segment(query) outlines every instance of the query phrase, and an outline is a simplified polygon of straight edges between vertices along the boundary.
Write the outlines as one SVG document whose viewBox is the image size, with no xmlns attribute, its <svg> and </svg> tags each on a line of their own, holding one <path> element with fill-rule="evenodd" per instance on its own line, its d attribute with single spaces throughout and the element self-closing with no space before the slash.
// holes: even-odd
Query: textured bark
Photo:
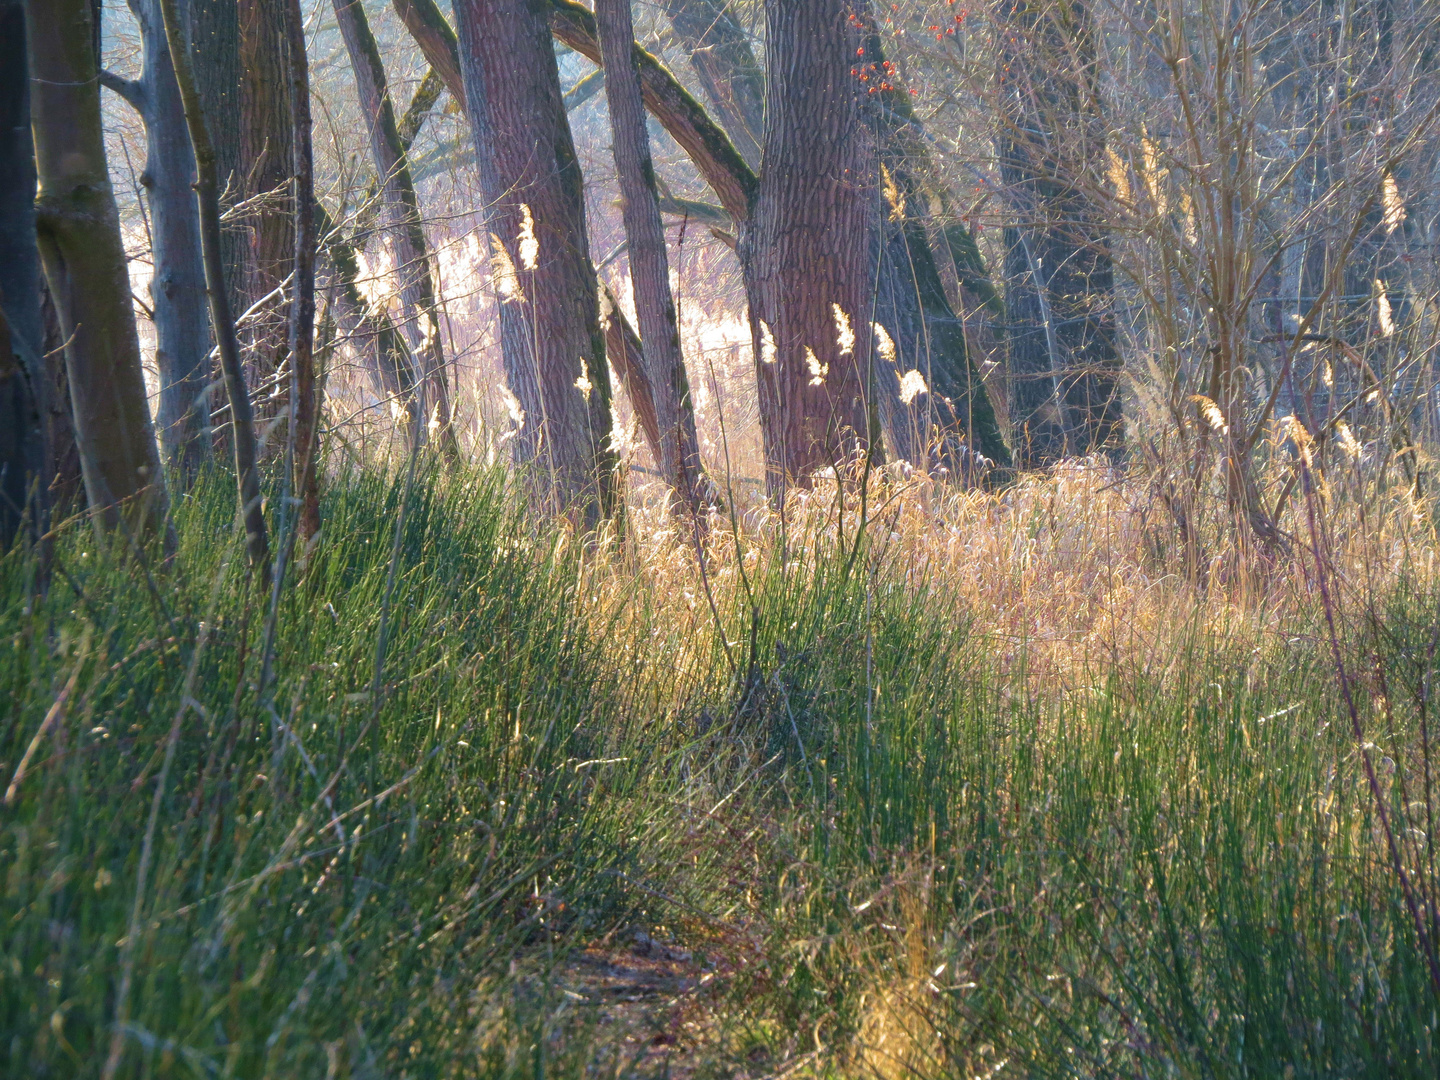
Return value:
<svg viewBox="0 0 1440 1080">
<path fill-rule="evenodd" d="M 139 26 L 143 52 L 140 80 L 131 83 L 102 73 L 102 81 L 137 110 L 145 126 L 148 160 L 141 178 L 149 211 L 153 276 L 150 288 L 156 340 L 156 361 L 160 386 L 157 423 L 164 459 L 182 485 L 187 487 L 209 455 L 210 418 L 208 404 L 210 333 L 199 239 L 199 217 L 193 194 L 194 160 L 166 40 L 158 0 L 131 0 L 130 6 Z"/>
<path fill-rule="evenodd" d="M 564 107 L 544 0 L 461 0 L 456 6 L 460 50 L 491 241 L 515 271 L 516 296 L 501 306 L 501 340 L 507 379 L 527 417 L 513 444 L 518 461 L 535 465 L 562 506 L 576 508 L 587 525 L 610 509 L 614 469 L 608 375 L 598 317 L 595 273 L 589 258 L 581 175 Z M 535 243 L 522 242 L 522 226 L 528 223 Z"/>
<path fill-rule="evenodd" d="M 31 77 L 31 108 L 39 186 L 36 204 L 39 248 L 67 343 L 65 351 L 76 433 L 87 495 L 96 525 L 102 531 L 124 526 L 140 542 L 163 535 L 167 500 L 146 394 L 125 253 L 104 150 L 92 8 L 87 0 L 29 0 L 27 7 Z"/>
<path fill-rule="evenodd" d="M 902 211 L 884 215 L 878 249 L 879 268 L 876 316 L 897 346 L 897 368 L 882 363 L 875 370 L 876 406 L 891 444 L 899 455 L 917 463 L 926 456 L 935 433 L 940 434 L 941 461 L 946 467 L 968 471 L 974 459 L 963 453 L 962 435 L 989 460 L 1005 468 L 1011 461 L 987 388 L 971 358 L 963 321 L 951 304 L 924 226 L 932 193 L 943 203 L 947 192 L 935 176 L 923 130 L 902 87 L 896 87 L 870 13 L 861 6 L 857 14 L 866 28 L 862 55 L 853 56 L 852 75 L 864 81 L 864 116 L 878 137 L 879 151 L 903 202 Z M 750 91 L 764 85 L 744 32 L 721 0 L 666 0 L 666 9 L 718 114 L 728 116 L 750 99 Z M 957 223 L 947 230 L 952 249 L 943 253 L 969 295 L 998 308 L 997 297 L 971 235 Z M 921 370 L 931 393 L 907 406 L 899 397 L 899 375 L 906 370 Z M 756 131 L 764 111 L 758 101 L 743 110 Z"/>
<path fill-rule="evenodd" d="M 163 21 L 196 166 L 196 197 L 200 216 L 202 249 L 211 317 L 230 406 L 231 434 L 240 507 L 246 533 L 247 552 L 251 566 L 266 587 L 270 579 L 269 545 L 260 489 L 253 415 L 243 372 L 222 259 L 217 164 L 195 83 L 191 58 L 175 0 L 160 0 Z"/>
<path fill-rule="evenodd" d="M 756 58 L 748 36 L 724 0 L 662 0 L 662 5 L 706 95 L 741 156 L 753 167 L 758 167 L 764 126 L 764 73 Z"/>
<path fill-rule="evenodd" d="M 35 238 L 35 209 L 36 179 L 30 119 L 28 64 L 26 54 L 25 9 L 20 0 L 0 0 L 0 554 L 9 548 L 27 515 L 32 535 L 44 529 L 44 440 L 41 420 L 44 392 L 43 361 L 44 348 L 39 291 L 39 260 Z"/>
<path fill-rule="evenodd" d="M 870 424 L 866 394 L 870 358 L 871 242 L 875 232 L 876 165 L 873 142 L 862 123 L 852 64 L 859 38 L 848 20 L 855 13 L 849 0 L 766 0 L 768 71 L 763 175 L 750 227 L 742 236 L 740 251 L 747 284 L 769 492 L 779 502 L 788 483 L 808 484 L 815 471 L 832 466 L 839 470 L 870 446 Z M 854 343 L 841 344 L 837 321 L 848 319 Z"/>
<path fill-rule="evenodd" d="M 655 465 L 687 509 L 698 509 L 704 484 L 692 401 L 681 347 L 676 309 L 670 287 L 665 234 L 657 199 L 654 170 L 638 76 L 632 60 L 633 28 L 629 0 L 597 0 L 595 9 L 607 71 L 606 90 L 634 295 L 646 369 L 649 374 L 657 417 L 659 451 Z"/>
<path fill-rule="evenodd" d="M 221 206 L 238 202 L 243 184 L 240 153 L 240 36 L 238 0 L 189 0 L 180 10 L 187 22 L 197 91 L 215 151 Z M 227 228 L 221 236 L 221 253 L 232 311 L 244 310 L 242 288 L 249 240 L 242 228 Z"/>
<path fill-rule="evenodd" d="M 354 71 L 358 98 L 367 128 L 373 162 L 387 218 L 387 233 L 392 243 L 402 311 L 402 323 L 424 390 L 419 432 L 425 432 L 433 420 L 442 450 L 453 459 L 459 455 L 452 423 L 444 353 L 436 310 L 436 290 L 417 197 L 411 175 L 406 148 L 399 132 L 380 53 L 359 0 L 334 0 L 334 9 Z"/>
<path fill-rule="evenodd" d="M 298 0 L 288 0 L 285 7 L 289 70 L 289 110 L 293 120 L 293 174 L 292 203 L 295 210 L 294 282 L 290 309 L 288 342 L 291 364 L 291 422 L 293 426 L 293 480 L 300 506 L 299 537 L 307 546 L 320 532 L 317 456 L 319 452 L 317 418 L 319 404 L 315 366 L 315 317 L 316 231 L 308 58 L 306 53 L 304 20 Z"/>
<path fill-rule="evenodd" d="M 1089 163 L 1104 157 L 1104 142 L 1094 107 L 1095 95 L 1086 85 L 1093 48 L 1085 5 L 1029 0 L 1003 0 L 1000 25 L 1000 130 L 996 141 L 1003 179 L 1014 206 L 1016 225 L 1007 234 L 1007 304 L 1012 332 L 1010 357 L 1011 415 L 1023 464 L 1041 465 L 1068 454 L 1119 451 L 1123 433 L 1119 391 L 1119 360 L 1114 338 L 1113 270 L 1103 218 L 1078 181 Z"/>
<path fill-rule="evenodd" d="M 293 160 L 293 125 L 287 93 L 289 67 L 285 31 L 285 0 L 239 0 L 241 81 L 239 134 L 241 178 L 239 195 L 251 204 L 243 220 L 249 236 L 242 291 L 247 308 L 273 292 L 292 273 L 295 244 L 293 208 L 289 194 Z M 263 418 L 277 416 L 284 394 L 275 380 L 283 369 L 287 348 L 287 329 L 282 307 L 271 304 L 245 327 L 244 340 L 251 371 L 251 384 L 260 394 L 256 407 Z"/>
</svg>

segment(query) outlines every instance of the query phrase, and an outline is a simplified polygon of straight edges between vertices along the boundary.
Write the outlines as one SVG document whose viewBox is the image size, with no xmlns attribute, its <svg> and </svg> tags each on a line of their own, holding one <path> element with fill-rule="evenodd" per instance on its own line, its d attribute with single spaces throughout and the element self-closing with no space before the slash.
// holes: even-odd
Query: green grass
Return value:
<svg viewBox="0 0 1440 1080">
<path fill-rule="evenodd" d="M 584 551 L 522 514 L 496 473 L 415 484 L 400 540 L 378 714 L 370 690 L 402 486 L 370 476 L 343 476 L 326 495 L 326 539 L 280 599 L 271 686 L 259 688 L 267 599 L 245 588 L 230 491 L 218 477 L 176 506 L 177 560 L 150 575 L 102 555 L 82 528 L 61 537 L 48 595 L 32 600 L 33 559 L 17 551 L 0 563 L 0 781 L 7 784 L 47 714 L 65 697 L 0 820 L 0 1072 L 7 1076 L 99 1076 L 121 1019 L 121 1077 L 625 1075 L 634 1058 L 565 990 L 563 961 L 574 949 L 637 923 L 697 948 L 717 974 L 683 1053 L 700 1075 L 766 1074 L 794 1067 L 838 1075 L 1237 1077 L 1435 1076 L 1438 1000 L 1387 859 L 1319 621 L 1257 646 L 1195 625 L 1165 674 L 1120 661 L 1064 692 L 1000 670 L 988 643 L 944 590 L 906 585 L 902 566 L 875 552 L 853 564 L 819 540 L 787 559 L 764 552 L 752 574 L 753 606 L 733 587 L 717 594 L 724 631 L 700 646 L 701 670 L 679 670 L 681 642 L 640 570 L 605 606 L 588 602 Z M 1363 716 L 1375 718 L 1383 672 L 1395 730 L 1370 736 L 1413 778 L 1418 691 L 1432 678 L 1437 593 L 1428 582 L 1398 588 L 1373 626 L 1345 630 Z"/>
</svg>

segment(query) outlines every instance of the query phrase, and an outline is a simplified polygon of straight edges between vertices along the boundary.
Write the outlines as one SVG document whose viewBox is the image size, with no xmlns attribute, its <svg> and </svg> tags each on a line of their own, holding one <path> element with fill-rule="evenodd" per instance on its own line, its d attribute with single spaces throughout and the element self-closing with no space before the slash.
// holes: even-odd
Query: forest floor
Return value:
<svg viewBox="0 0 1440 1080">
<path fill-rule="evenodd" d="M 1362 479 L 1328 489 L 1320 539 L 1284 563 L 1249 564 L 1212 521 L 1204 583 L 1188 576 L 1146 486 L 1078 467 L 987 494 L 913 485 L 875 492 L 868 521 L 822 497 L 797 506 L 784 531 L 733 533 L 717 518 L 698 558 L 662 520 L 633 515 L 625 538 L 576 539 L 527 515 L 502 474 L 335 477 L 326 492 L 324 538 L 270 604 L 247 576 L 222 475 L 176 503 L 177 554 L 163 567 L 104 552 L 83 522 L 62 530 L 46 567 L 24 550 L 0 560 L 0 770 L 7 784 L 0 829 L 0 1075 L 115 1077 L 877 1077 L 1435 1077 L 1440 1059 L 1435 945 L 1421 917 L 1437 896 L 1430 688 L 1440 671 L 1440 542 L 1409 496 Z"/>
</svg>

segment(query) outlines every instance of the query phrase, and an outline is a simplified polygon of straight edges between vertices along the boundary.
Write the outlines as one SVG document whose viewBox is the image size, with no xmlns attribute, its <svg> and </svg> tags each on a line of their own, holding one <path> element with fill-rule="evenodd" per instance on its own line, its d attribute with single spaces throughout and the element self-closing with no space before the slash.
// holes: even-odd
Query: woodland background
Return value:
<svg viewBox="0 0 1440 1080">
<path fill-rule="evenodd" d="M 334 0 L 0 0 L 0 783 L 0 1072 L 37 1076 L 1434 1076 L 1440 1046 L 1440 901 L 1432 717 L 1440 633 L 1434 450 L 1440 411 L 1440 6 L 1429 0 L 1140 0 L 864 3 L 859 0 Z"/>
</svg>

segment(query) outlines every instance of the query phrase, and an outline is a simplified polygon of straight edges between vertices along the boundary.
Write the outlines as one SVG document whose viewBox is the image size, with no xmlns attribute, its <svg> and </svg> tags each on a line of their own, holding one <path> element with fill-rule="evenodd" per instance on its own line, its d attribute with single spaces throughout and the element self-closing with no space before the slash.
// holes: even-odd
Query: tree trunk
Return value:
<svg viewBox="0 0 1440 1080">
<path fill-rule="evenodd" d="M 43 476 L 45 450 L 41 418 L 44 401 L 44 345 L 39 292 L 39 263 L 35 230 L 36 177 L 30 118 L 29 85 L 24 6 L 21 0 L 0 0 L 0 554 L 9 548 L 27 515 L 34 536 L 45 530 L 45 484 L 36 482 Z"/>
<path fill-rule="evenodd" d="M 670 287 L 665 232 L 658 205 L 654 171 L 639 80 L 632 58 L 633 27 L 629 0 L 597 0 L 595 11 L 607 70 L 606 89 L 637 317 L 656 410 L 660 453 L 655 466 L 677 494 L 681 505 L 694 512 L 700 505 L 704 483 L 693 409 L 680 340 L 677 315 Z"/>
<path fill-rule="evenodd" d="M 1123 434 L 1119 390 L 1120 361 L 1115 347 L 1113 269 L 1101 213 L 1084 192 L 1083 173 L 1105 156 L 1088 61 L 1094 54 L 1086 9 L 1082 3 L 1048 4 L 1047 0 L 1002 0 L 998 73 L 1001 129 L 996 143 L 1003 177 L 1018 222 L 1007 236 L 1007 305 L 1012 329 L 1010 371 L 1012 425 L 1022 437 L 1023 463 L 1040 466 L 1067 454 L 1119 451 Z"/>
<path fill-rule="evenodd" d="M 595 273 L 589 258 L 581 175 L 563 103 L 545 0 L 461 0 L 456 5 L 460 52 L 491 240 L 506 301 L 500 305 L 502 350 L 508 383 L 525 413 L 525 421 L 513 444 L 518 461 L 536 466 L 562 507 L 574 507 L 588 526 L 610 510 L 614 468 L 608 374 L 598 317 Z"/>
<path fill-rule="evenodd" d="M 197 91 L 216 157 L 218 190 L 223 207 L 240 201 L 244 184 L 240 155 L 241 79 L 239 8 L 236 0 L 189 0 L 180 11 L 187 22 Z M 248 238 L 242 228 L 226 228 L 221 235 L 221 254 L 231 311 L 243 311 L 247 306 L 242 289 L 247 263 Z"/>
<path fill-rule="evenodd" d="M 240 128 L 241 197 L 252 203 L 245 220 L 249 235 L 242 292 L 248 308 L 272 293 L 291 274 L 295 247 L 293 210 L 290 194 L 293 159 L 293 125 L 287 93 L 289 67 L 285 31 L 285 0 L 239 0 L 241 81 Z M 279 382 L 287 351 L 287 327 L 282 306 L 271 302 L 248 323 L 243 337 L 251 369 L 250 385 L 258 397 L 256 407 L 262 422 L 277 416 L 285 394 Z"/>
<path fill-rule="evenodd" d="M 380 53 L 359 0 L 334 0 L 334 10 L 354 71 L 358 97 L 367 126 L 373 161 L 387 216 L 393 246 L 404 328 L 425 391 L 418 431 L 424 432 L 433 422 L 443 451 L 452 459 L 459 456 L 452 423 L 444 353 L 436 311 L 436 291 L 418 201 L 410 171 L 407 152 L 399 132 Z"/>
<path fill-rule="evenodd" d="M 868 448 L 871 437 L 868 396 L 871 355 L 871 266 L 877 172 L 873 142 L 862 124 L 852 62 L 861 38 L 848 21 L 855 13 L 850 0 L 766 0 L 768 66 L 764 168 L 750 226 L 742 235 L 740 251 L 746 278 L 767 470 L 767 488 L 778 503 L 788 483 L 808 484 L 813 473 L 830 466 L 838 472 Z"/>
<path fill-rule="evenodd" d="M 199 239 L 199 219 L 193 193 L 194 160 L 166 40 L 158 0 L 131 0 L 130 7 L 138 22 L 143 50 L 141 79 L 133 82 L 102 72 L 102 82 L 137 110 L 145 126 L 148 158 L 141 178 L 150 212 L 153 276 L 150 290 L 156 338 L 156 362 L 160 384 L 158 427 L 164 459 L 186 488 L 209 455 L 210 418 L 208 405 L 210 333 Z"/>
<path fill-rule="evenodd" d="M 927 456 L 934 431 L 940 432 L 943 466 L 968 471 L 975 459 L 961 452 L 961 436 L 993 463 L 1008 468 L 1010 457 L 984 381 L 971 360 L 964 323 L 951 304 L 923 223 L 930 212 L 927 192 L 946 195 L 935 177 L 920 123 L 884 54 L 868 8 L 858 13 L 866 29 L 862 54 L 853 58 L 852 73 L 864 81 L 864 115 L 878 134 L 880 155 L 891 177 L 893 206 L 883 215 L 876 316 L 896 347 L 896 364 L 876 365 L 876 406 L 891 444 L 900 456 L 918 463 Z M 722 117 L 749 98 L 747 88 L 764 84 L 746 38 L 722 0 L 665 0 L 668 14 L 698 73 L 712 105 Z M 954 250 L 943 253 L 954 264 L 959 282 L 982 303 L 997 298 L 974 242 L 962 225 L 952 223 L 945 239 L 954 239 Z M 901 397 L 900 377 L 907 371 L 921 371 L 928 392 L 907 404 Z M 753 105 L 744 111 L 756 131 L 764 109 Z"/>
<path fill-rule="evenodd" d="M 160 0 L 163 22 L 196 165 L 196 195 L 200 218 L 202 251 L 211 316 L 230 407 L 232 442 L 241 514 L 246 532 L 247 553 L 252 570 L 257 573 L 263 586 L 269 587 L 270 575 L 268 536 L 260 490 L 253 414 L 243 372 L 222 259 L 217 164 L 196 87 L 191 58 L 175 0 Z"/>
<path fill-rule="evenodd" d="M 318 397 L 314 358 L 316 233 L 309 76 L 304 21 L 298 0 L 287 0 L 285 7 L 289 70 L 289 110 L 293 120 L 293 174 L 292 202 L 295 212 L 294 280 L 289 323 L 288 345 L 291 363 L 292 476 L 300 507 L 299 537 L 307 547 L 320 531 L 318 480 Z"/>
<path fill-rule="evenodd" d="M 67 342 L 65 351 L 76 433 L 87 495 L 97 528 L 108 531 L 124 524 L 138 542 L 163 535 L 167 500 L 145 388 L 124 247 L 104 150 L 93 14 L 89 0 L 28 0 L 29 56 L 32 78 L 31 110 L 38 172 L 37 224 L 40 252 Z"/>
<path fill-rule="evenodd" d="M 707 97 L 740 154 L 752 168 L 758 168 L 764 127 L 764 73 L 756 58 L 748 36 L 724 0 L 662 0 L 662 5 Z"/>
</svg>

